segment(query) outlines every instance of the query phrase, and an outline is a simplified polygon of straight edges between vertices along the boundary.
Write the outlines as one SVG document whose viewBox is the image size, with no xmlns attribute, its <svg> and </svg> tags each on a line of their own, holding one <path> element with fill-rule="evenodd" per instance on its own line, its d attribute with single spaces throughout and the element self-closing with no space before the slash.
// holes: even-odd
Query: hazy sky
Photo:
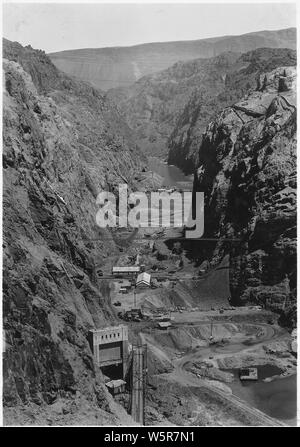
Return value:
<svg viewBox="0 0 300 447">
<path fill-rule="evenodd" d="M 190 40 L 223 35 L 238 34 L 259 30 L 287 28 L 296 25 L 296 18 L 295 5 L 286 3 L 268 4 L 163 4 L 90 4 L 86 3 L 78 4 L 42 4 L 11 3 L 3 5 L 3 21 L 4 37 L 25 45 L 29 44 L 33 47 L 42 49 L 48 52 L 68 49 L 113 46 L 124 46 L 147 42 L 181 40 Z"/>
</svg>

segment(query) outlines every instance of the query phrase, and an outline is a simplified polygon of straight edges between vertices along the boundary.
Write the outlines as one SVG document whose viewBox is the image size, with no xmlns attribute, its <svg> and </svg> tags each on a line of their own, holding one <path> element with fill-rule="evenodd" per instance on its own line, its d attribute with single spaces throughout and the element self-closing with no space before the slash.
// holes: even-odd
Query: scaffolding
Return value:
<svg viewBox="0 0 300 447">
<path fill-rule="evenodd" d="M 147 381 L 147 345 L 132 345 L 132 354 L 130 357 L 130 364 L 128 369 L 130 386 L 130 392 L 129 411 L 135 421 L 141 425 L 145 425 L 145 401 Z"/>
</svg>

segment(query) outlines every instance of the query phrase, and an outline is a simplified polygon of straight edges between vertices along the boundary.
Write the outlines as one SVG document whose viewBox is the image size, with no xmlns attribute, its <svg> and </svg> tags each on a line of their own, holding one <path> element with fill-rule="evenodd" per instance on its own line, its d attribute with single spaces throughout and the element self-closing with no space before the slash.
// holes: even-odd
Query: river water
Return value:
<svg viewBox="0 0 300 447">
<path fill-rule="evenodd" d="M 284 378 L 274 380 L 270 382 L 264 382 L 260 380 L 253 382 L 248 381 L 242 382 L 238 379 L 230 385 L 234 394 L 265 413 L 274 418 L 282 421 L 289 425 L 296 425 L 297 407 L 297 384 L 296 375 L 292 375 Z"/>
<path fill-rule="evenodd" d="M 192 191 L 193 181 L 193 175 L 186 176 L 178 167 L 172 165 L 168 165 L 162 161 L 155 157 L 149 157 L 148 161 L 149 165 L 149 169 L 164 178 L 164 186 L 171 187 L 175 187 L 179 189 L 188 190 Z"/>
</svg>

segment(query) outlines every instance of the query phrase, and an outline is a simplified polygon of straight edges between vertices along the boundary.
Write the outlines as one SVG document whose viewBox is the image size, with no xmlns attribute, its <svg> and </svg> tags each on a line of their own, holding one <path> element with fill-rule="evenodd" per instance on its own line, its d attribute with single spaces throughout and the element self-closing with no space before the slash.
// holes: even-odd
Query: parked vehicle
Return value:
<svg viewBox="0 0 300 447">
<path fill-rule="evenodd" d="M 119 292 L 119 293 L 126 294 L 128 293 L 128 289 L 124 287 L 120 287 Z"/>
<path fill-rule="evenodd" d="M 112 304 L 115 306 L 121 306 L 121 302 L 119 301 L 117 301 Z"/>
</svg>

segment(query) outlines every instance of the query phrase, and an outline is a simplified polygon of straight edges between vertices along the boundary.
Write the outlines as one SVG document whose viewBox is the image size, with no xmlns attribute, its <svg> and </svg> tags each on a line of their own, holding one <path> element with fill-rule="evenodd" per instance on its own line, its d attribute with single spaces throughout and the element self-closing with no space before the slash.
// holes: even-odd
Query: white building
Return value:
<svg viewBox="0 0 300 447">
<path fill-rule="evenodd" d="M 136 284 L 136 287 L 141 288 L 146 287 L 150 287 L 151 285 L 151 275 L 145 272 L 141 273 L 137 276 Z"/>
</svg>

